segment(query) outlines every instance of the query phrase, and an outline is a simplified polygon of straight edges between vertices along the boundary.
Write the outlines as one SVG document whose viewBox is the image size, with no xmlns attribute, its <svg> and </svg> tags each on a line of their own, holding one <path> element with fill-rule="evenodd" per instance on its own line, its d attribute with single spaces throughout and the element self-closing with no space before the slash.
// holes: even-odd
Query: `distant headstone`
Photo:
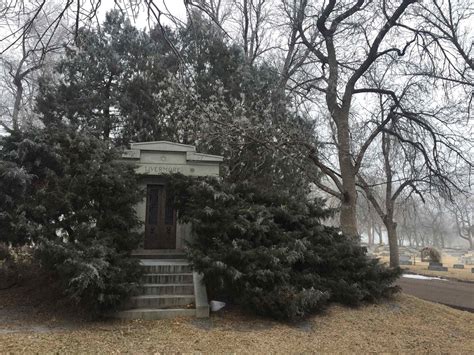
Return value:
<svg viewBox="0 0 474 355">
<path fill-rule="evenodd" d="M 470 256 L 463 256 L 465 257 L 461 257 L 461 260 L 464 264 L 469 265 L 474 265 L 474 257 Z"/>
<path fill-rule="evenodd" d="M 442 267 L 443 265 L 443 264 L 438 262 L 430 261 L 429 263 L 429 267 L 430 266 Z"/>
<path fill-rule="evenodd" d="M 408 255 L 400 255 L 399 258 L 400 261 L 411 261 L 411 257 Z"/>
<path fill-rule="evenodd" d="M 401 265 L 412 265 L 412 262 L 407 260 L 400 260 L 399 263 Z"/>
<path fill-rule="evenodd" d="M 472 267 L 471 272 L 474 273 L 474 268 L 473 269 Z"/>
<path fill-rule="evenodd" d="M 454 257 L 460 257 L 464 255 L 465 253 L 465 251 L 461 251 L 463 250 L 459 251 L 452 251 L 448 253 L 447 254 Z"/>
<path fill-rule="evenodd" d="M 462 264 L 454 264 L 453 267 L 455 269 L 464 269 L 464 265 Z"/>
<path fill-rule="evenodd" d="M 428 268 L 428 270 L 437 271 L 442 271 L 447 272 L 448 270 L 448 268 L 446 267 L 434 265 L 430 265 Z"/>
</svg>

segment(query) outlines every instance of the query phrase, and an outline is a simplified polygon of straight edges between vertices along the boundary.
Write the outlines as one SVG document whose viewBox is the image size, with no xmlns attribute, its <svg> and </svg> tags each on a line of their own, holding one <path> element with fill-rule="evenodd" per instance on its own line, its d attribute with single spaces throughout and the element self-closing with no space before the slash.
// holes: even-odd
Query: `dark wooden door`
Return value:
<svg viewBox="0 0 474 355">
<path fill-rule="evenodd" d="M 166 195 L 166 189 L 164 185 L 147 185 L 147 192 L 146 220 L 145 227 L 145 241 L 144 245 L 145 249 L 176 249 L 176 213 L 171 203 Z"/>
</svg>

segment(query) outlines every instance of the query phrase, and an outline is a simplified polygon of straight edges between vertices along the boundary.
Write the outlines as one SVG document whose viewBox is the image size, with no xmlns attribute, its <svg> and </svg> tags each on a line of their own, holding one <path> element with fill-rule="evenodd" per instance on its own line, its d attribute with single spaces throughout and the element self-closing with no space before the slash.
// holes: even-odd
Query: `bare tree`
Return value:
<svg viewBox="0 0 474 355">
<path fill-rule="evenodd" d="M 411 197 L 406 199 L 405 198 L 403 205 L 401 205 L 397 214 L 399 221 L 398 225 L 399 227 L 399 234 L 403 236 L 409 243 L 409 245 L 418 248 L 422 245 L 419 236 L 419 231 L 418 200 L 415 198 Z"/>
<path fill-rule="evenodd" d="M 385 103 L 389 103 L 388 107 L 384 108 L 384 102 L 381 95 L 380 100 L 381 108 L 379 121 L 382 132 L 380 138 L 382 167 L 383 175 L 378 173 L 378 183 L 384 187 L 383 195 L 368 182 L 365 169 L 359 169 L 357 176 L 357 184 L 364 192 L 383 222 L 386 228 L 390 249 L 390 262 L 392 266 L 398 266 L 398 246 L 404 235 L 397 236 L 397 223 L 395 218 L 400 204 L 404 205 L 405 200 L 416 193 L 424 202 L 424 195 L 436 191 L 447 196 L 451 195 L 452 190 L 458 189 L 461 184 L 459 175 L 453 175 L 453 161 L 445 158 L 445 154 L 450 157 L 462 154 L 460 150 L 449 141 L 450 135 L 443 129 L 435 126 L 425 117 L 426 112 L 421 111 L 417 112 L 413 111 L 414 107 L 409 110 L 403 107 L 401 99 L 389 98 Z M 376 165 L 378 161 L 372 157 L 372 164 Z M 408 95 L 409 91 L 404 89 L 404 95 Z M 383 122 L 388 120 L 390 122 L 383 126 Z M 374 174 L 373 170 L 368 172 Z"/>
<path fill-rule="evenodd" d="M 446 79 L 446 73 L 442 71 L 448 71 L 457 75 L 459 81 L 474 87 L 474 35 L 472 32 L 472 19 L 474 15 L 474 4 L 468 0 L 433 0 L 420 3 L 420 9 L 414 15 L 421 26 L 414 27 L 410 27 L 412 31 L 423 36 L 423 48 L 426 54 L 431 57 L 437 52 L 443 61 L 443 65 L 432 66 L 432 75 L 444 80 Z M 452 56 L 454 52 L 458 56 Z M 437 61 L 432 61 L 433 64 Z"/>
<path fill-rule="evenodd" d="M 338 171 L 321 160 L 313 151 L 310 158 L 322 171 L 329 175 L 339 190 L 332 193 L 341 198 L 340 226 L 344 233 L 353 236 L 358 236 L 356 213 L 356 175 L 366 148 L 362 149 L 359 154 L 361 158 L 354 158 L 350 133 L 350 124 L 351 110 L 354 96 L 362 91 L 355 87 L 374 63 L 384 56 L 396 51 L 404 56 L 406 45 L 399 48 L 382 49 L 383 42 L 392 28 L 396 27 L 398 22 L 409 6 L 415 2 L 414 0 L 404 0 L 392 8 L 386 7 L 384 2 L 383 13 L 371 2 L 360 1 L 338 3 L 334 0 L 330 0 L 321 7 L 303 0 L 297 26 L 303 42 L 311 52 L 317 68 L 313 71 L 321 78 L 317 83 L 313 82 L 308 88 L 324 93 L 328 113 L 334 125 L 334 135 L 336 140 L 338 160 Z M 374 12 L 382 18 L 379 28 L 372 28 L 371 34 L 366 28 L 366 22 Z M 349 56 L 346 52 L 349 35 L 351 41 L 360 41 L 360 46 L 365 46 L 364 50 L 354 52 Z"/>
<path fill-rule="evenodd" d="M 21 123 L 20 116 L 26 116 L 25 112 L 32 109 L 35 92 L 37 85 L 37 73 L 44 68 L 45 59 L 61 51 L 63 47 L 63 42 L 67 39 L 64 31 L 57 30 L 51 38 L 45 43 L 41 38 L 50 25 L 50 21 L 56 10 L 45 5 L 37 15 L 35 21 L 25 29 L 23 34 L 10 48 L 9 52 L 0 55 L 0 65 L 3 70 L 2 81 L 1 85 L 4 93 L 3 111 L 0 123 L 3 129 L 10 132 L 20 129 Z M 25 6 L 19 11 L 3 21 L 11 28 L 22 29 L 30 20 L 31 10 Z"/>
<path fill-rule="evenodd" d="M 329 124 L 322 129 L 328 139 L 319 139 L 320 145 L 314 146 L 297 137 L 292 139 L 294 144 L 304 147 L 310 160 L 331 180 L 329 185 L 324 180 L 315 182 L 321 189 L 341 200 L 340 226 L 345 233 L 354 236 L 358 234 L 356 213 L 357 187 L 362 188 L 365 193 L 373 194 L 371 184 L 367 183 L 367 153 L 382 148 L 384 180 L 377 183 L 385 185 L 385 199 L 372 198 L 375 210 L 383 220 L 393 246 L 393 264 L 398 259 L 395 214 L 397 197 L 421 192 L 421 185 L 426 190 L 436 187 L 448 195 L 456 183 L 447 168 L 450 158 L 472 165 L 464 156 L 473 146 L 468 137 L 465 148 L 457 143 L 463 137 L 451 127 L 460 122 L 460 117 L 465 117 L 462 109 L 453 114 L 460 102 L 431 105 L 429 95 L 424 95 L 424 102 L 419 95 L 436 90 L 436 82 L 425 82 L 420 65 L 424 60 L 417 51 L 421 34 L 405 24 L 413 22 L 413 12 L 409 11 L 416 2 L 407 0 L 394 4 L 384 1 L 380 4 L 369 1 L 329 1 L 323 4 L 307 1 L 282 1 L 283 8 L 289 22 L 290 41 L 282 72 L 282 81 L 290 93 L 302 101 L 310 103 L 309 115 L 314 114 L 316 107 L 321 107 L 321 93 L 326 103 L 321 110 L 316 109 L 320 122 L 325 121 Z M 370 103 L 378 100 L 385 106 L 384 115 L 375 120 L 377 108 Z M 251 43 L 251 31 L 242 31 L 246 44 Z M 399 151 L 403 157 L 395 168 L 392 161 Z M 393 169 L 403 166 L 403 176 L 394 176 Z M 242 1 L 241 8 L 245 12 L 250 1 Z M 395 155 L 392 151 L 396 145 L 398 150 Z M 449 73 L 442 73 L 448 81 Z"/>
<path fill-rule="evenodd" d="M 332 149 L 326 151 L 320 147 L 309 147 L 309 157 L 333 182 L 332 186 L 323 187 L 325 191 L 341 199 L 340 226 L 345 233 L 354 236 L 358 234 L 356 215 L 357 185 L 366 190 L 371 188 L 364 181 L 365 155 L 377 144 L 389 152 L 392 148 L 392 141 L 397 142 L 415 159 L 423 160 L 423 174 L 414 170 L 410 177 L 392 189 L 390 158 L 385 159 L 384 168 L 387 181 L 387 195 L 383 216 L 389 235 L 396 227 L 393 221 L 394 200 L 406 189 L 416 190 L 414 180 L 439 185 L 448 193 L 450 187 L 454 185 L 448 174 L 442 173 L 442 166 L 448 154 L 453 159 L 463 160 L 463 149 L 452 142 L 461 137 L 445 126 L 456 123 L 463 114 L 459 112 L 456 118 L 449 119 L 453 105 L 442 105 L 426 108 L 415 105 L 418 94 L 437 90 L 434 82 L 426 83 L 420 77 L 419 63 L 424 60 L 416 50 L 420 33 L 414 33 L 406 23 L 413 21 L 411 8 L 418 5 L 416 1 L 408 0 L 392 3 L 384 1 L 380 2 L 361 1 L 328 1 L 322 5 L 316 2 L 301 1 L 301 14 L 295 24 L 299 29 L 301 40 L 310 51 L 313 64 L 312 77 L 302 86 L 306 89 L 305 98 L 317 100 L 319 94 L 324 95 L 326 116 L 329 120 L 328 129 Z M 391 107 L 381 120 L 370 119 L 375 107 L 371 104 L 378 96 Z M 450 153 L 438 153 L 446 148 Z M 336 153 L 337 160 L 331 158 Z"/>
<path fill-rule="evenodd" d="M 471 193 L 468 196 L 462 195 L 457 196 L 452 206 L 452 211 L 454 215 L 455 224 L 457 233 L 459 237 L 469 243 L 469 249 L 472 250 L 474 249 L 474 200 Z"/>
<path fill-rule="evenodd" d="M 360 230 L 366 232 L 368 240 L 368 245 L 371 246 L 376 244 L 376 238 L 378 235 L 378 244 L 382 244 L 381 241 L 382 233 L 380 225 L 381 223 L 380 216 L 375 210 L 371 203 L 364 194 L 363 196 L 358 198 L 358 209 L 357 209 L 359 225 Z M 378 186 L 379 188 L 382 186 Z"/>
</svg>

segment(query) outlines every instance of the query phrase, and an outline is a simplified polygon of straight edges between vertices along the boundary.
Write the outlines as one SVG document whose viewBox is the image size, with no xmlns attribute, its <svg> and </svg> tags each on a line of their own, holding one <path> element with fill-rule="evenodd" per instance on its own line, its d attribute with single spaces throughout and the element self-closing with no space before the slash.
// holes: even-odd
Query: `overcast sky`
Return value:
<svg viewBox="0 0 474 355">
<path fill-rule="evenodd" d="M 170 13 L 174 16 L 184 21 L 186 17 L 186 10 L 184 4 L 184 0 L 158 0 L 154 1 L 161 11 Z M 146 11 L 142 11 L 142 13 L 135 19 L 131 19 L 132 23 L 137 27 L 141 29 L 148 26 L 147 19 L 148 17 Z M 100 15 L 101 22 L 104 19 L 106 12 L 114 8 L 114 0 L 103 0 L 102 3 Z M 163 22 L 166 24 L 166 19 L 164 18 Z"/>
</svg>

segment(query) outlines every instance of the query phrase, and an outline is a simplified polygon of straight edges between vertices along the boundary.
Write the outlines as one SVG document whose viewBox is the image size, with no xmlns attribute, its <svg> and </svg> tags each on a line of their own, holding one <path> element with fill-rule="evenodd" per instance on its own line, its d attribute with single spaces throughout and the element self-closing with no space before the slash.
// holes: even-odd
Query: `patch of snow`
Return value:
<svg viewBox="0 0 474 355">
<path fill-rule="evenodd" d="M 444 278 L 426 276 L 422 275 L 412 274 L 403 274 L 402 277 L 414 279 L 427 280 L 436 280 L 449 281 L 446 279 L 442 279 Z"/>
</svg>

